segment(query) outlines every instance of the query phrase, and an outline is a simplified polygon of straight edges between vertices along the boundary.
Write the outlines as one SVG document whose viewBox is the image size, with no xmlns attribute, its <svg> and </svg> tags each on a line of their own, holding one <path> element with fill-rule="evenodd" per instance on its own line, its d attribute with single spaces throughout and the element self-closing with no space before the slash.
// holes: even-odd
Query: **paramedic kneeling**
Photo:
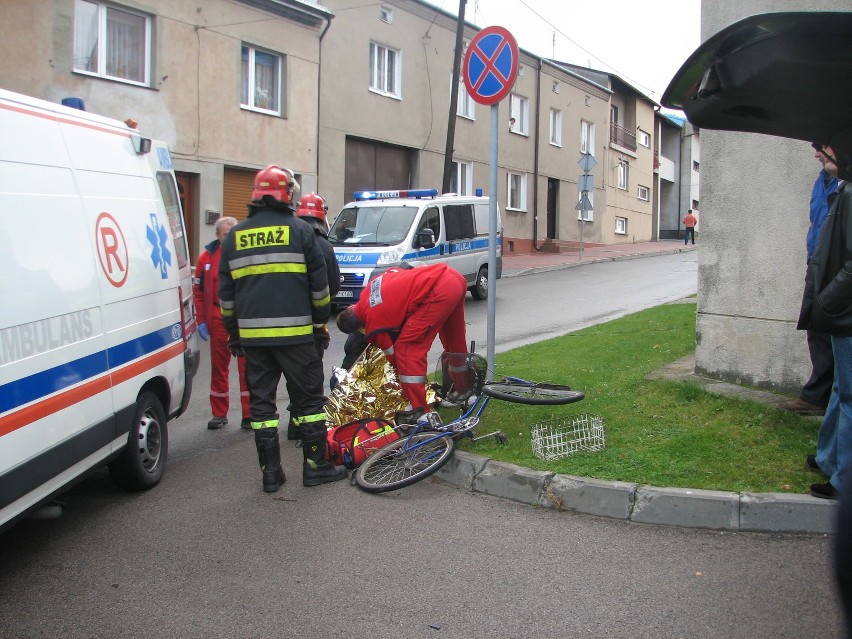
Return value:
<svg viewBox="0 0 852 639">
<path fill-rule="evenodd" d="M 467 284 L 464 276 L 444 263 L 410 269 L 392 268 L 371 280 L 355 305 L 346 308 L 337 315 L 337 327 L 346 334 L 363 328 L 366 340 L 382 349 L 391 364 L 396 368 L 403 393 L 413 409 L 430 410 L 426 401 L 427 355 L 437 334 L 446 353 L 467 353 L 464 306 Z"/>
</svg>

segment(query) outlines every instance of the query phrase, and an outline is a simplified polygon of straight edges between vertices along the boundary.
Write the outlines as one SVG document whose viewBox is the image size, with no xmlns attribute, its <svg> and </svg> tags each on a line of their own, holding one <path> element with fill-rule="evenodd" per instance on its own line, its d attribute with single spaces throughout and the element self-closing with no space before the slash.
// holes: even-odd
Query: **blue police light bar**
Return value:
<svg viewBox="0 0 852 639">
<path fill-rule="evenodd" d="M 432 189 L 418 189 L 391 191 L 392 190 L 378 191 L 357 191 L 353 193 L 353 198 L 358 201 L 393 198 L 417 198 L 436 197 L 438 194 L 438 190 L 434 188 Z"/>
</svg>

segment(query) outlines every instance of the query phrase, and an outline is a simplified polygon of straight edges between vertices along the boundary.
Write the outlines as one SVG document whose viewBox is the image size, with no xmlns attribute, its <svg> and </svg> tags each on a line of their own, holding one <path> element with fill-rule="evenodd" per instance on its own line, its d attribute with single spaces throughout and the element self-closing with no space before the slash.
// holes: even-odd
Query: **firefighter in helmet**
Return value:
<svg viewBox="0 0 852 639">
<path fill-rule="evenodd" d="M 334 299 L 340 289 L 340 273 L 333 247 L 327 238 L 329 227 L 327 219 L 327 206 L 323 198 L 315 193 L 309 193 L 302 196 L 295 214 L 314 228 L 316 244 L 321 251 L 326 265 L 328 279 L 330 299 Z M 330 336 L 327 330 L 314 331 L 315 343 L 320 358 L 322 359 L 330 343 Z M 301 438 L 300 430 L 294 421 L 293 416 L 297 411 L 291 401 L 289 408 L 290 414 L 287 430 L 287 440 L 296 440 Z"/>
<path fill-rule="evenodd" d="M 310 486 L 342 479 L 346 476 L 346 467 L 336 466 L 326 459 L 326 398 L 323 393 L 323 366 L 315 345 L 315 334 L 327 333 L 326 324 L 330 315 L 330 301 L 327 269 L 313 229 L 293 214 L 301 190 L 292 172 L 272 164 L 257 173 L 247 219 L 235 226 L 223 243 L 220 267 L 220 302 L 232 354 L 246 357 L 246 378 L 249 386 L 251 419 L 265 492 L 276 492 L 286 479 L 280 460 L 276 390 L 283 373 L 292 403 L 298 409 L 293 421 L 301 428 L 303 445 L 303 485 Z"/>
</svg>

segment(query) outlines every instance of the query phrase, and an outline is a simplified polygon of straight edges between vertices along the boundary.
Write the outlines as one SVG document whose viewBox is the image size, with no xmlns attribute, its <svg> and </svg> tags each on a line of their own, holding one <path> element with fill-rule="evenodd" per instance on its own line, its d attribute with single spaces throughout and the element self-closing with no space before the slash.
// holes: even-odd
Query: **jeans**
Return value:
<svg viewBox="0 0 852 639">
<path fill-rule="evenodd" d="M 830 483 L 838 490 L 843 490 L 845 481 L 849 471 L 849 463 L 852 458 L 852 336 L 831 336 L 834 359 L 834 380 L 829 403 L 818 434 L 816 462 L 829 479 Z"/>
<path fill-rule="evenodd" d="M 685 245 L 689 243 L 689 239 L 691 238 L 693 244 L 695 244 L 695 227 L 685 227 L 684 243 Z"/>
</svg>

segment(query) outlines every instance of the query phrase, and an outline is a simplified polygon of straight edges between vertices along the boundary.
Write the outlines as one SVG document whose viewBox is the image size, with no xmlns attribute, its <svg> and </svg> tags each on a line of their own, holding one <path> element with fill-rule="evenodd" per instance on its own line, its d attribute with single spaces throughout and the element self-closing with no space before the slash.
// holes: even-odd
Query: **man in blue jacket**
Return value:
<svg viewBox="0 0 852 639">
<path fill-rule="evenodd" d="M 830 334 L 808 329 L 806 333 L 812 369 L 811 375 L 801 390 L 798 398 L 780 403 L 778 408 L 804 415 L 823 415 L 828 404 L 834 376 L 834 363 Z M 810 226 L 806 237 L 807 261 L 811 261 L 823 223 L 829 212 L 828 197 L 837 190 L 838 181 L 836 177 L 826 171 L 827 159 L 823 149 L 815 149 L 815 157 L 823 167 L 818 176 L 813 187 L 810 202 Z"/>
</svg>

